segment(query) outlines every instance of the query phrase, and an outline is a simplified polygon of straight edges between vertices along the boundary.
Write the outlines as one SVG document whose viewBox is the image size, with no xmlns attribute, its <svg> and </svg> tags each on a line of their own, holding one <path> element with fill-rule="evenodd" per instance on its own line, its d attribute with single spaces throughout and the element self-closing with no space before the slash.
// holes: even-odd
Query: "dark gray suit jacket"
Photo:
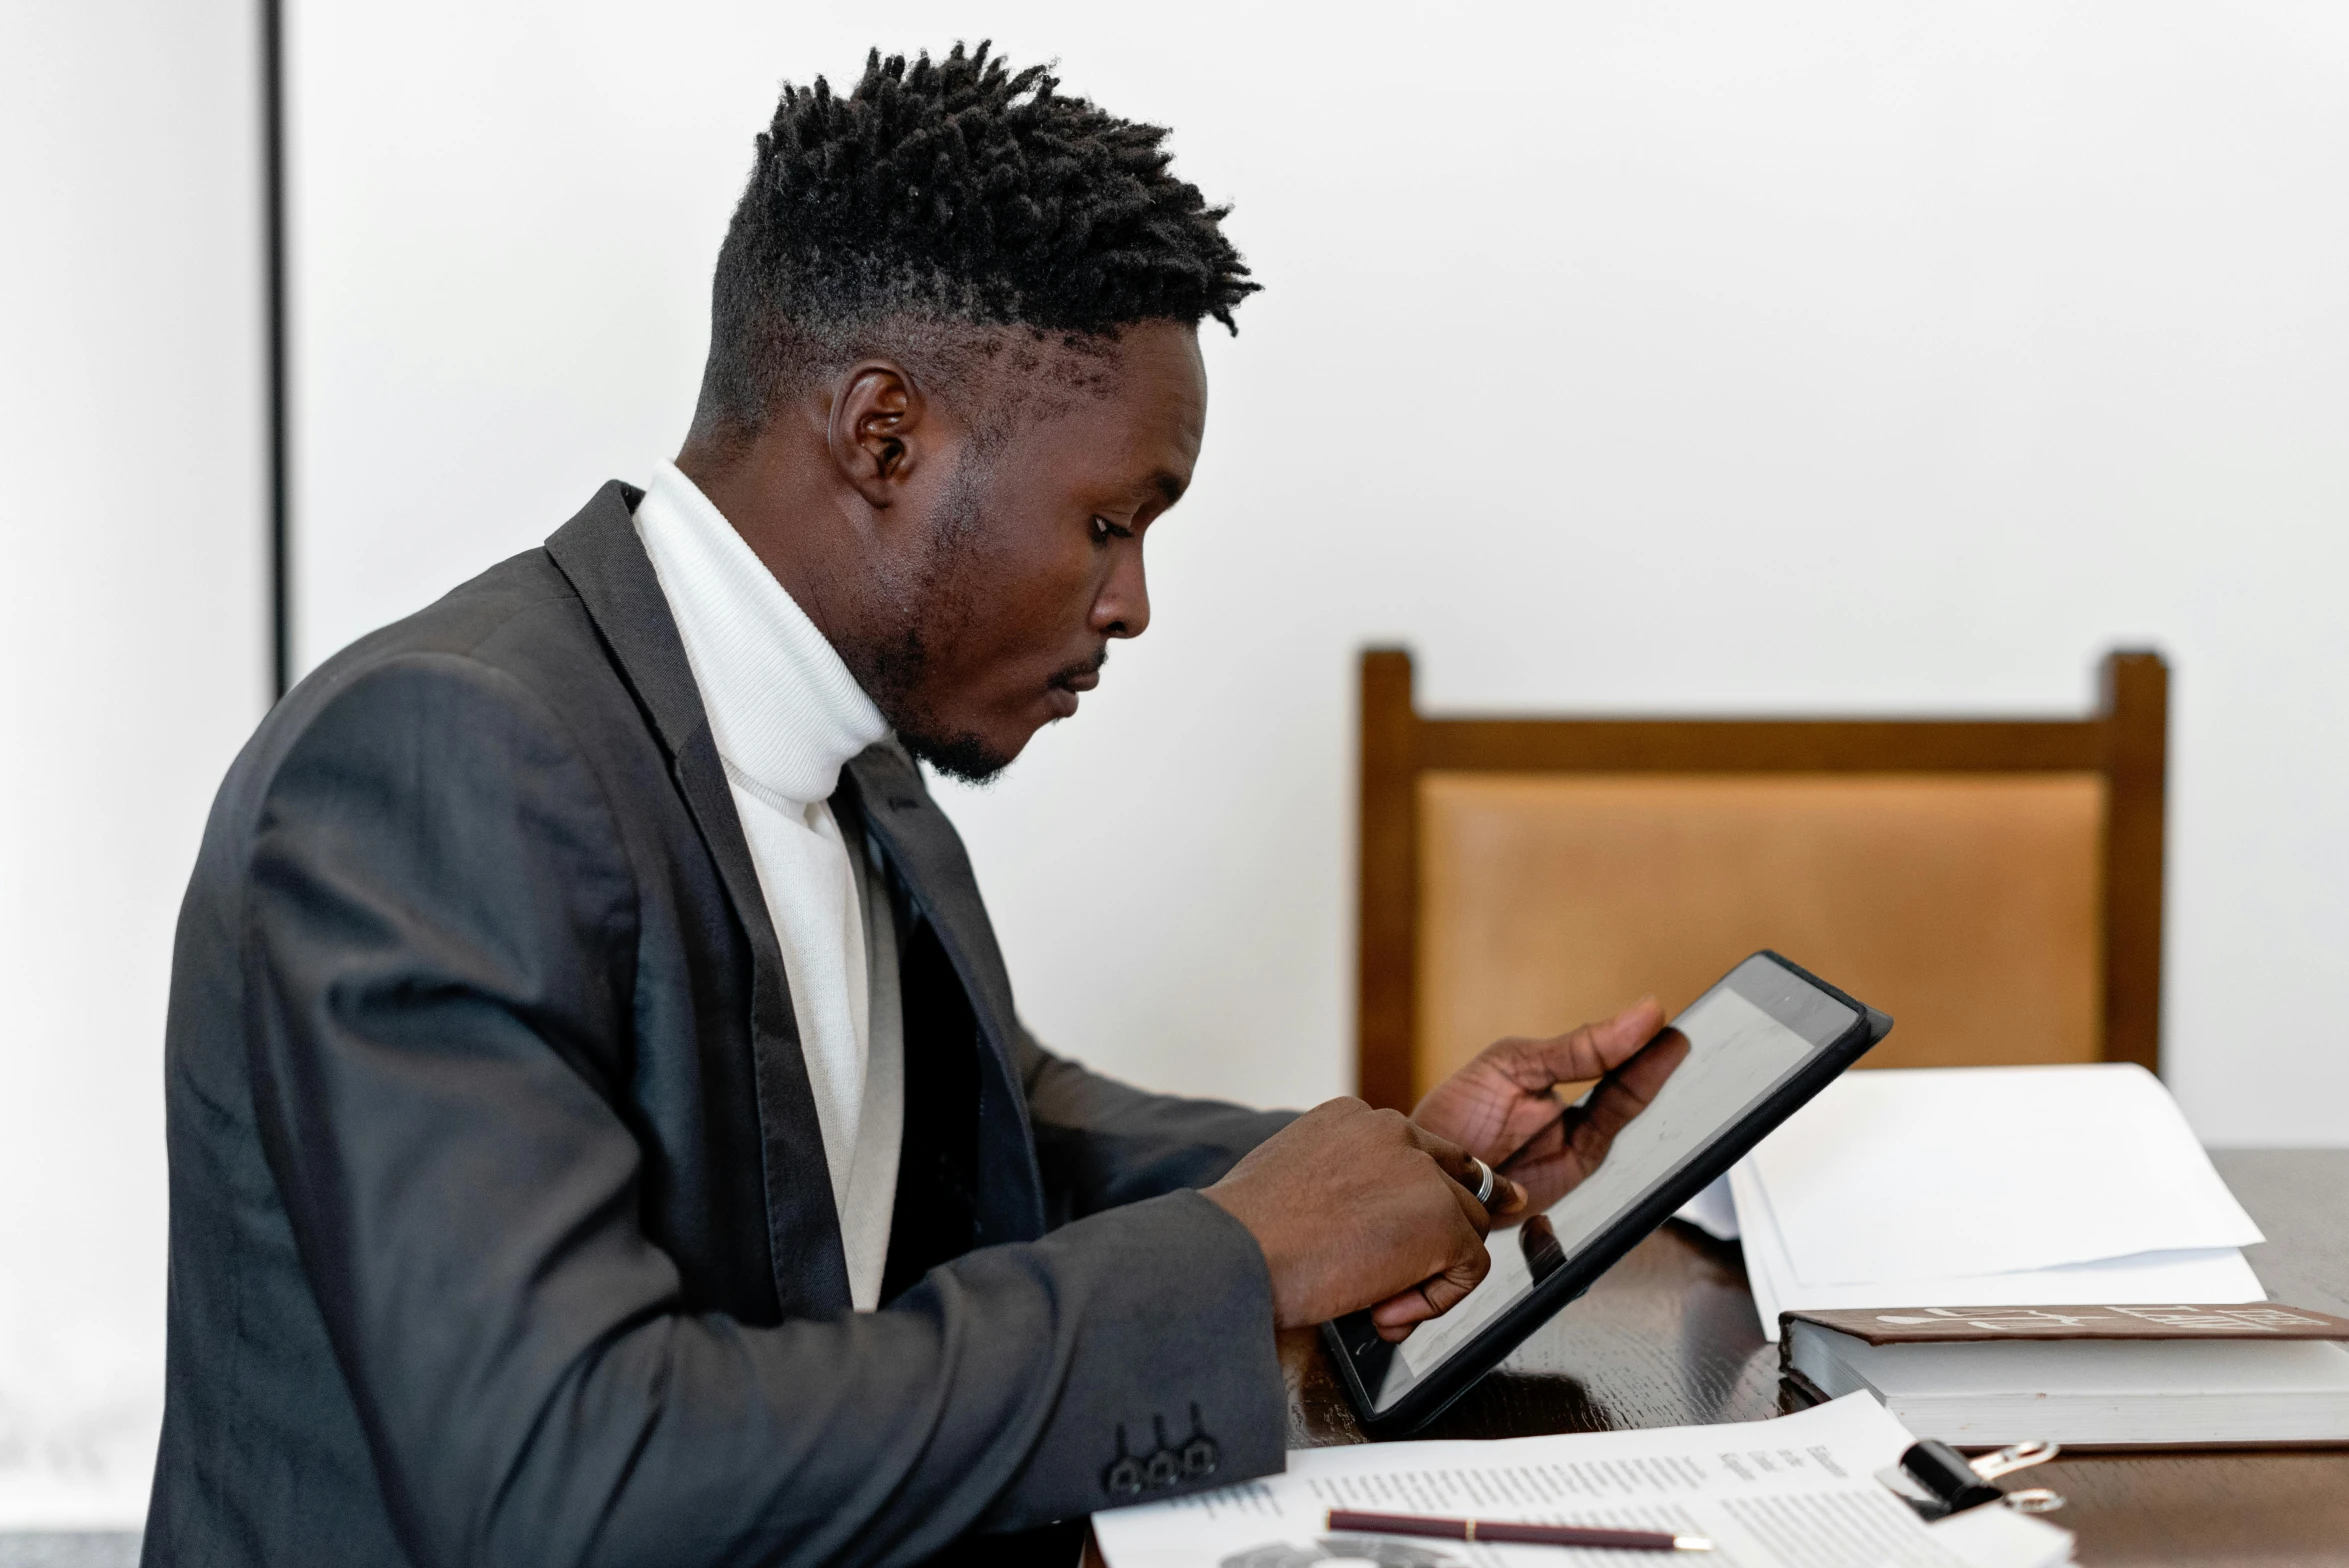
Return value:
<svg viewBox="0 0 2349 1568">
<path fill-rule="evenodd" d="M 906 1141 L 883 1311 L 852 1314 L 830 1183 L 776 941 L 685 655 L 630 516 L 636 494 L 614 483 L 550 540 L 337 656 L 276 707 L 231 770 L 213 811 L 179 926 L 166 1051 L 172 1206 L 167 1409 L 145 1551 L 148 1564 L 415 1565 L 909 1563 L 969 1531 L 1007 1531 L 1280 1468 L 1285 1414 L 1263 1258 L 1242 1226 L 1196 1193 L 1285 1118 L 1137 1093 L 1044 1053 L 1024 1030 L 962 845 L 910 762 L 878 747 L 851 763 L 836 804 L 882 846 L 901 934 L 908 1084 Z"/>
</svg>

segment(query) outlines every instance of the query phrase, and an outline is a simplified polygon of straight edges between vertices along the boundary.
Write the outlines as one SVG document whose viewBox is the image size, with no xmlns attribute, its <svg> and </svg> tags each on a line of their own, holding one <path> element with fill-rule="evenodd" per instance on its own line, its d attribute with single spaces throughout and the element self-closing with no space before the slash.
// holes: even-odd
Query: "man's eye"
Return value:
<svg viewBox="0 0 2349 1568">
<path fill-rule="evenodd" d="M 1131 529 L 1119 526 L 1096 514 L 1091 520 L 1092 534 L 1096 543 L 1105 543 L 1111 538 L 1132 538 L 1133 534 Z"/>
</svg>

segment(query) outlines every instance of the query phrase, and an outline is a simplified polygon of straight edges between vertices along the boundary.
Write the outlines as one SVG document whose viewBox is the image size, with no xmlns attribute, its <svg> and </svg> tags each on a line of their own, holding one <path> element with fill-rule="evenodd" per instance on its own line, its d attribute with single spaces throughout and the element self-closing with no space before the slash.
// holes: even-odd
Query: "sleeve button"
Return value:
<svg viewBox="0 0 2349 1568">
<path fill-rule="evenodd" d="M 1112 1464 L 1105 1473 L 1103 1483 L 1105 1488 L 1111 1495 L 1129 1497 L 1138 1495 L 1144 1490 L 1144 1473 L 1142 1463 L 1130 1456 L 1121 1458 Z"/>
<path fill-rule="evenodd" d="M 1173 1485 L 1181 1478 L 1182 1472 L 1181 1462 L 1171 1449 L 1161 1448 L 1150 1456 L 1147 1467 L 1148 1484 L 1156 1489 Z"/>
<path fill-rule="evenodd" d="M 1180 1454 L 1184 1477 L 1194 1480 L 1202 1479 L 1213 1474 L 1219 1464 L 1219 1449 L 1211 1439 L 1199 1436 L 1187 1443 Z"/>
</svg>

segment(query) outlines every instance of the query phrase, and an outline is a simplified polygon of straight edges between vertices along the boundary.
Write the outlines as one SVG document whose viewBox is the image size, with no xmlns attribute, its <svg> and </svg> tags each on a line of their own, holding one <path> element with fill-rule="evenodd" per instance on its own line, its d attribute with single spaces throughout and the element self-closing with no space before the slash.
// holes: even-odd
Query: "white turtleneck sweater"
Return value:
<svg viewBox="0 0 2349 1568">
<path fill-rule="evenodd" d="M 727 777 L 781 952 L 832 1184 L 854 1306 L 862 1312 L 876 1308 L 888 1245 L 902 1134 L 903 1063 L 895 932 L 882 878 L 867 846 L 847 840 L 828 803 L 845 762 L 889 734 L 886 723 L 827 640 L 704 494 L 671 463 L 661 463 L 634 518 L 680 634 Z"/>
</svg>

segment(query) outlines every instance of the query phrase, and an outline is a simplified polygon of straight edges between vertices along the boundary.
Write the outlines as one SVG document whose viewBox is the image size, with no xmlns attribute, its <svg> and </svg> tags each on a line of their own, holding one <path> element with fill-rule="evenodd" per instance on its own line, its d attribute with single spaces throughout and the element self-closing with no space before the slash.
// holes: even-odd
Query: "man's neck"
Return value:
<svg viewBox="0 0 2349 1568">
<path fill-rule="evenodd" d="M 862 499 L 843 487 L 824 483 L 822 471 L 811 455 L 789 451 L 772 428 L 732 452 L 721 455 L 691 440 L 674 461 L 726 519 L 779 584 L 836 649 L 853 644 L 859 633 L 858 601 L 871 573 L 850 508 L 864 508 Z"/>
</svg>

